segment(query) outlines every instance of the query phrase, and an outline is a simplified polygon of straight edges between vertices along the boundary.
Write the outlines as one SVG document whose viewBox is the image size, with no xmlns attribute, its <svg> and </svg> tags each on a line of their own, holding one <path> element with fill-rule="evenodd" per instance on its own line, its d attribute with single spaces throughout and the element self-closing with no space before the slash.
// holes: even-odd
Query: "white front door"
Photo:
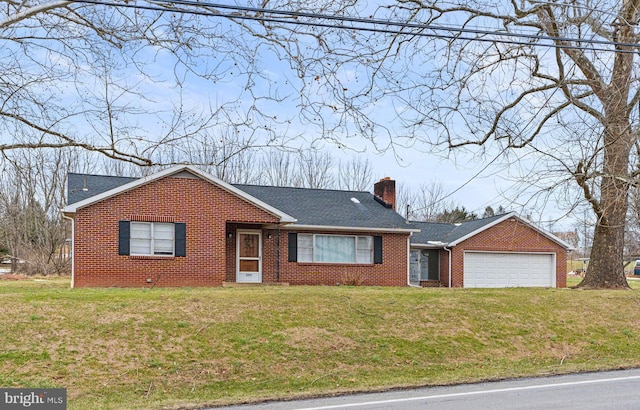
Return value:
<svg viewBox="0 0 640 410">
<path fill-rule="evenodd" d="M 249 283 L 262 283 L 262 236 L 261 231 L 247 230 L 237 230 L 237 248 L 236 252 L 237 258 L 236 264 L 237 268 L 236 277 L 236 282 Z"/>
</svg>

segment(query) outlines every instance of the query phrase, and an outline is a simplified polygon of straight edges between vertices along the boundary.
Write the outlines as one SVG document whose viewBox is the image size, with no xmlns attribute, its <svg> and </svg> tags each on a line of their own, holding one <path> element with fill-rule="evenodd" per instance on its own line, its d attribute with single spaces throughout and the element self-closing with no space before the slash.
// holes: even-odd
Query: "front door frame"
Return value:
<svg viewBox="0 0 640 410">
<path fill-rule="evenodd" d="M 236 283 L 262 283 L 262 260 L 263 248 L 262 232 L 261 230 L 245 229 L 241 229 L 236 231 Z M 240 243 L 242 235 L 258 235 L 258 253 L 257 257 L 240 257 Z M 244 272 L 240 270 L 241 260 L 254 260 L 258 262 L 258 271 L 247 271 Z"/>
</svg>

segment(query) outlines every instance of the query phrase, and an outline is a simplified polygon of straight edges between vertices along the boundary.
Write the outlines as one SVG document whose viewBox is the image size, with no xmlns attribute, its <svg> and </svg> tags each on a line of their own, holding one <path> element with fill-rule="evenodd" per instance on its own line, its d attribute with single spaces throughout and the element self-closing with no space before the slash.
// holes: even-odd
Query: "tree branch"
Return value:
<svg viewBox="0 0 640 410">
<path fill-rule="evenodd" d="M 54 1 L 52 2 L 43 4 L 31 7 L 21 12 L 11 15 L 9 14 L 4 20 L 0 21 L 0 29 L 4 29 L 18 22 L 25 20 L 42 13 L 45 13 L 52 10 L 65 7 L 73 3 L 69 1 Z"/>
</svg>

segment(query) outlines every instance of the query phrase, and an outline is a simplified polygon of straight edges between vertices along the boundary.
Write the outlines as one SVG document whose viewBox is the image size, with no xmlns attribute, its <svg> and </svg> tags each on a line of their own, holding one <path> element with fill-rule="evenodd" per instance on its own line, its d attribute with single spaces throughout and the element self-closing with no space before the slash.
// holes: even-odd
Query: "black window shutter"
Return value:
<svg viewBox="0 0 640 410">
<path fill-rule="evenodd" d="M 118 226 L 118 255 L 130 255 L 130 221 L 126 221 L 122 220 L 124 221 L 119 221 Z"/>
<path fill-rule="evenodd" d="M 374 258 L 374 264 L 381 264 L 383 263 L 382 250 L 382 236 L 374 236 L 374 255 L 373 260 Z"/>
<path fill-rule="evenodd" d="M 186 257 L 186 223 L 175 223 L 175 257 Z"/>
<path fill-rule="evenodd" d="M 297 233 L 289 233 L 288 236 L 288 261 L 291 262 L 297 262 Z"/>
</svg>

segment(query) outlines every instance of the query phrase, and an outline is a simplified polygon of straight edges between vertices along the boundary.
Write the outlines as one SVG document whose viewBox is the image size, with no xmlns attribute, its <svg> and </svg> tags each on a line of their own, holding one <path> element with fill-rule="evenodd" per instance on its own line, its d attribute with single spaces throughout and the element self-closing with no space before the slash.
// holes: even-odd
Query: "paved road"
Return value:
<svg viewBox="0 0 640 410">
<path fill-rule="evenodd" d="M 511 380 L 507 381 L 455 386 L 426 388 L 381 393 L 363 394 L 288 402 L 273 402 L 256 405 L 226 407 L 226 409 L 245 410 L 283 410 L 376 409 L 395 409 L 410 410 L 440 409 L 444 410 L 491 409 L 509 410 L 522 409 L 576 409 L 584 410 L 607 409 L 640 409 L 640 369 L 630 370 Z"/>
</svg>

